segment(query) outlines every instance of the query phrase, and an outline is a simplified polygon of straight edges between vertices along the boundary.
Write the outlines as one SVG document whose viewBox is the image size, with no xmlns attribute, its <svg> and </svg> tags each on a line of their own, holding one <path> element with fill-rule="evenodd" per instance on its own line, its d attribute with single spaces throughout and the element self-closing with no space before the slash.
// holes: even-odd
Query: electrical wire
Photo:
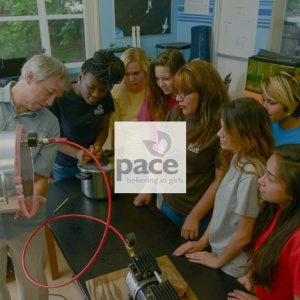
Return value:
<svg viewBox="0 0 300 300">
<path fill-rule="evenodd" d="M 46 221 L 37 228 L 31 235 L 25 245 L 22 256 L 22 263 L 23 269 L 25 273 L 29 280 L 38 286 L 45 288 L 56 288 L 64 286 L 76 280 L 85 273 L 95 260 L 100 252 L 103 246 L 107 236 L 109 229 L 112 229 L 120 238 L 125 245 L 128 244 L 124 238 L 115 228 L 110 225 L 111 217 L 112 203 L 112 199 L 109 181 L 103 168 L 95 156 L 83 147 L 75 143 L 68 141 L 63 142 L 78 148 L 88 153 L 98 166 L 102 172 L 106 185 L 108 193 L 108 212 L 107 221 L 105 222 L 97 218 L 85 215 L 75 214 L 65 215 L 56 217 Z M 103 224 L 105 224 L 105 228 L 102 239 L 96 252 L 88 264 L 84 267 L 82 271 L 75 276 L 70 280 L 64 283 L 56 285 L 49 286 L 41 284 L 35 281 L 28 273 L 25 263 L 25 256 L 29 243 L 33 237 L 41 228 L 50 223 L 56 220 L 70 217 L 75 217 L 86 218 L 94 220 Z"/>
</svg>

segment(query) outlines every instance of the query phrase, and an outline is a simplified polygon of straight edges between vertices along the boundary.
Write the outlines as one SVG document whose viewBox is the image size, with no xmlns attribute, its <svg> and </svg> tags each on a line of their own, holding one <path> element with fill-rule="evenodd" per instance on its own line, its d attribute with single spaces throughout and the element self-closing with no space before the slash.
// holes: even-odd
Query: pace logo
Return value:
<svg viewBox="0 0 300 300">
<path fill-rule="evenodd" d="M 101 104 L 100 103 L 96 109 L 94 109 L 95 116 L 96 115 L 103 114 L 104 113 L 104 109 L 103 109 Z"/>
<path fill-rule="evenodd" d="M 185 122 L 115 122 L 115 193 L 141 193 L 139 192 L 150 193 L 154 192 L 161 193 L 185 193 L 186 173 L 186 131 Z"/>
<path fill-rule="evenodd" d="M 157 132 L 157 136 L 158 144 L 156 141 L 150 140 L 143 140 L 143 142 L 150 154 L 151 154 L 158 157 L 164 157 L 165 154 L 170 150 L 172 142 L 171 141 L 171 137 L 166 133 L 158 130 Z M 159 144 L 165 140 L 167 144 L 167 145 L 161 154 L 160 152 L 159 152 L 155 150 L 155 147 L 161 145 Z"/>
</svg>

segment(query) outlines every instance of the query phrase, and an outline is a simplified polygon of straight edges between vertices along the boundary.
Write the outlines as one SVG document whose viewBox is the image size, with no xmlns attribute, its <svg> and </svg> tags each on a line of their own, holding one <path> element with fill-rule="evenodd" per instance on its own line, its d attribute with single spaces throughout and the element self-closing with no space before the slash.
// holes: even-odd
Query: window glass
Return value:
<svg viewBox="0 0 300 300">
<path fill-rule="evenodd" d="M 17 0 L 19 1 L 11 0 L 0 0 L 0 17 L 14 16 L 18 16 L 37 15 L 38 13 L 37 7 L 37 3 L 36 1 L 28 0 Z"/>
<path fill-rule="evenodd" d="M 284 24 L 282 36 L 281 46 L 280 53 L 290 55 L 296 56 L 300 56 L 300 0 L 287 0 L 286 12 L 284 20 Z"/>
<path fill-rule="evenodd" d="M 52 56 L 57 58 L 66 63 L 70 63 L 82 61 L 85 61 L 86 54 L 85 47 L 85 41 L 84 32 L 83 19 L 70 19 L 66 20 L 52 20 L 48 21 L 50 37 L 51 48 Z"/>
<path fill-rule="evenodd" d="M 300 14 L 300 1 L 298 0 L 287 0 L 287 4 L 286 11 L 289 12 L 294 12 L 298 13 L 299 16 Z"/>
<path fill-rule="evenodd" d="M 39 25 L 39 21 L 16 21 L 12 22 L 0 22 L 0 56 L 2 59 L 22 57 L 30 57 L 36 54 L 42 54 L 42 49 L 40 36 Z"/>
<path fill-rule="evenodd" d="M 0 0 L 0 59 L 11 59 L 21 57 L 25 57 L 29 58 L 36 54 L 44 54 L 55 57 L 65 62 L 68 68 L 76 68 L 80 67 L 87 57 L 93 55 L 94 51 L 100 48 L 100 40 L 98 39 L 100 32 L 98 24 L 93 24 L 93 18 L 84 18 L 83 10 L 90 12 L 99 11 L 99 0 Z M 89 34 L 85 36 L 86 26 L 89 28 Z"/>
<path fill-rule="evenodd" d="M 71 14 L 82 14 L 83 12 L 83 7 L 82 0 L 54 0 L 50 1 L 46 1 L 45 3 L 46 7 L 46 14 L 48 15 L 52 15 Z"/>
</svg>

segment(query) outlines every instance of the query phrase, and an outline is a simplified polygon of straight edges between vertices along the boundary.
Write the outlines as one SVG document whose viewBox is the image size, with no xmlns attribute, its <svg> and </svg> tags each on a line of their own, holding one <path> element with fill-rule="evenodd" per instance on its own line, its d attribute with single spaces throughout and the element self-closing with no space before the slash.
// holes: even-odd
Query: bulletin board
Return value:
<svg viewBox="0 0 300 300">
<path fill-rule="evenodd" d="M 259 5 L 259 0 L 225 0 L 227 1 L 222 1 L 220 29 L 218 51 L 221 54 L 239 57 L 243 58 L 247 58 L 253 54 L 254 50 L 256 35 L 257 24 Z"/>
<path fill-rule="evenodd" d="M 172 0 L 114 0 L 115 33 L 115 38 L 124 37 L 132 37 L 132 26 L 140 26 L 140 36 L 151 35 L 156 35 L 171 34 L 171 14 L 172 6 L 171 4 Z"/>
</svg>

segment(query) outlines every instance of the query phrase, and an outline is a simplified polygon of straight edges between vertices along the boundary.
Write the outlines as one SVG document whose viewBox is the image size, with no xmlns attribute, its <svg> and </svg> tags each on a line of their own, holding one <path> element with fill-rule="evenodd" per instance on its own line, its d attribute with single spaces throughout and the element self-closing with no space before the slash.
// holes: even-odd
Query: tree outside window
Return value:
<svg viewBox="0 0 300 300">
<path fill-rule="evenodd" d="M 281 45 L 280 49 L 280 53 L 295 56 L 300 56 L 300 0 L 287 0 L 283 31 Z"/>
<path fill-rule="evenodd" d="M 3 59 L 21 57 L 28 57 L 46 52 L 46 54 L 57 58 L 67 63 L 83 62 L 86 58 L 86 46 L 84 28 L 83 0 L 0 0 L 0 57 Z"/>
</svg>

